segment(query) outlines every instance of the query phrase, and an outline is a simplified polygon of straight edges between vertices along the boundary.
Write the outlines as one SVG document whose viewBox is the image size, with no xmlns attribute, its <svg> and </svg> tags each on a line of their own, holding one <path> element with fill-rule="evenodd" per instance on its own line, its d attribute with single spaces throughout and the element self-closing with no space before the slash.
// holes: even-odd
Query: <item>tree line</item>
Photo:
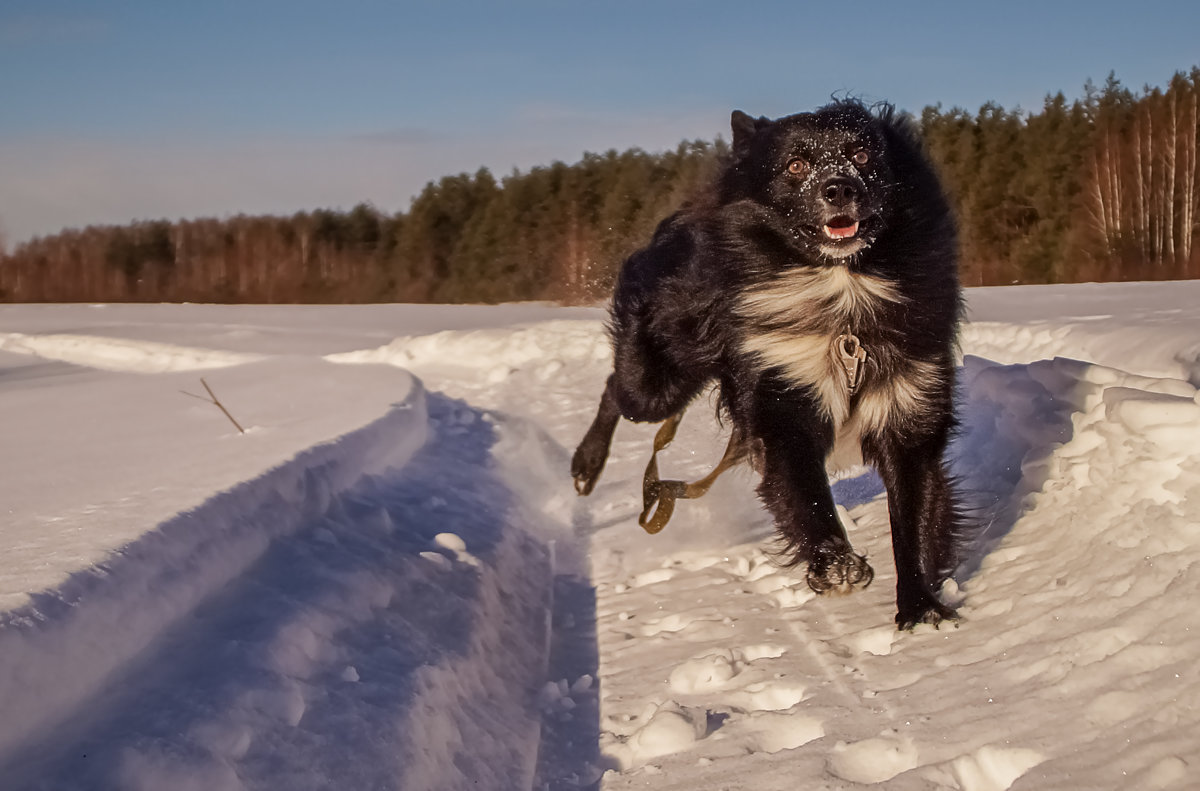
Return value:
<svg viewBox="0 0 1200 791">
<path fill-rule="evenodd" d="M 1038 112 L 1009 111 L 990 102 L 973 115 L 959 109 L 926 108 L 921 117 L 922 132 L 949 190 L 960 221 L 964 282 L 973 285 L 1099 281 L 1187 279 L 1200 277 L 1200 260 L 1195 251 L 1200 206 L 1197 103 L 1200 96 L 1200 67 L 1174 74 L 1166 89 L 1146 87 L 1140 92 L 1131 91 L 1110 74 L 1103 86 L 1086 83 L 1083 96 L 1069 103 L 1061 93 L 1048 97 Z"/>
<path fill-rule="evenodd" d="M 612 151 L 513 173 L 498 181 L 486 168 L 430 182 L 405 211 L 388 215 L 365 203 L 348 211 L 314 210 L 285 217 L 240 215 L 224 219 L 160 220 L 69 230 L 25 242 L 0 259 L 0 301 L 176 301 L 272 303 L 317 302 L 495 302 L 519 300 L 590 301 L 604 298 L 623 259 L 647 240 L 656 223 L 712 177 L 729 148 L 721 138 L 683 143 L 670 152 Z M 958 108 L 926 107 L 917 120 L 960 217 L 964 282 L 971 285 L 1189 278 L 1200 278 L 1200 256 L 1195 245 L 1200 219 L 1197 101 L 1200 96 L 1200 67 L 1173 76 L 1167 87 L 1130 91 L 1111 74 L 1103 85 L 1085 84 L 1083 96 L 1069 102 L 1061 93 L 1047 97 L 1039 111 L 1009 110 L 990 102 L 974 113 Z"/>
</svg>

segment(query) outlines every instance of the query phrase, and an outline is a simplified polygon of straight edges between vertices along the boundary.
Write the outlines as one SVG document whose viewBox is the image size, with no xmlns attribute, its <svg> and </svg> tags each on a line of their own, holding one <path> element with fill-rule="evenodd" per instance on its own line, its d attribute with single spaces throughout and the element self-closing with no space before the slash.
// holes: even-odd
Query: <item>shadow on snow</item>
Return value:
<svg viewBox="0 0 1200 791">
<path fill-rule="evenodd" d="M 16 765 L 4 768 L 5 788 L 68 791 L 186 782 L 188 788 L 387 788 L 403 786 L 413 758 L 397 745 L 427 742 L 443 750 L 446 734 L 422 733 L 424 706 L 462 705 L 469 721 L 448 737 L 464 742 L 452 761 L 465 775 L 485 771 L 493 778 L 528 776 L 532 755 L 501 744 L 473 744 L 505 730 L 504 712 L 487 711 L 484 690 L 428 695 L 428 669 L 463 661 L 479 622 L 480 573 L 432 543 L 437 533 L 456 533 L 474 556 L 487 565 L 513 527 L 505 519 L 517 503 L 493 463 L 496 428 L 462 403 L 430 392 L 431 439 L 409 464 L 384 476 L 363 479 L 348 493 L 338 495 L 295 533 L 275 540 L 252 568 L 169 629 L 67 723 L 22 751 Z M 527 682 L 518 716 L 538 727 L 537 686 L 544 681 L 545 645 L 551 643 L 551 679 L 597 675 L 594 591 L 585 579 L 565 578 L 554 581 L 556 635 L 546 635 L 546 610 L 519 613 L 516 633 L 499 635 L 498 641 L 542 643 L 516 653 L 468 660 L 468 670 L 487 665 L 487 659 L 525 667 L 481 669 L 499 674 L 497 684 Z M 598 695 L 594 693 L 565 720 L 543 719 L 542 770 L 553 765 L 554 776 L 578 775 L 598 765 Z M 526 582 L 501 580 L 497 597 L 504 607 Z M 526 581 L 546 588 L 550 579 Z M 428 711 L 435 722 L 446 712 Z"/>
</svg>

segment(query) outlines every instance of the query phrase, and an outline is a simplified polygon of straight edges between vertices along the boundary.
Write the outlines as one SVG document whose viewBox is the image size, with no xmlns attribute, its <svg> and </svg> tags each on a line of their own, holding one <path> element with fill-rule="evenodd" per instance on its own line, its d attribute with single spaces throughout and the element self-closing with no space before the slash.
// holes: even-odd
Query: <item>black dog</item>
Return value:
<svg viewBox="0 0 1200 791">
<path fill-rule="evenodd" d="M 951 432 L 957 329 L 962 309 L 955 226 L 944 194 L 912 123 L 885 105 L 872 110 L 846 99 L 809 112 L 773 120 L 732 113 L 732 152 L 712 187 L 659 225 L 649 245 L 626 260 L 613 295 L 610 326 L 615 360 L 595 420 L 575 453 L 571 468 L 580 494 L 590 493 L 604 465 L 618 418 L 657 423 L 676 415 L 711 382 L 719 383 L 721 406 L 763 477 L 758 493 L 774 517 L 790 564 L 808 561 L 808 584 L 820 593 L 868 585 L 874 574 L 864 557 L 854 553 L 835 512 L 825 468 L 864 460 L 877 468 L 886 486 L 897 574 L 898 627 L 958 617 L 936 594 L 955 565 L 961 523 L 942 455 Z"/>
</svg>

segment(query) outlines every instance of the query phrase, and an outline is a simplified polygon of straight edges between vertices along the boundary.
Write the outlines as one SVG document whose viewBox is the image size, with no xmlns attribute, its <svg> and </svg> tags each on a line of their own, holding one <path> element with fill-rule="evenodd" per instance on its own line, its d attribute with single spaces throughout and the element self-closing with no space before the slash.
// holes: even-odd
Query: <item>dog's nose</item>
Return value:
<svg viewBox="0 0 1200 791">
<path fill-rule="evenodd" d="M 859 188 L 852 180 L 842 177 L 835 177 L 826 181 L 822 186 L 822 194 L 825 201 L 834 207 L 841 208 L 857 200 L 859 193 Z"/>
</svg>

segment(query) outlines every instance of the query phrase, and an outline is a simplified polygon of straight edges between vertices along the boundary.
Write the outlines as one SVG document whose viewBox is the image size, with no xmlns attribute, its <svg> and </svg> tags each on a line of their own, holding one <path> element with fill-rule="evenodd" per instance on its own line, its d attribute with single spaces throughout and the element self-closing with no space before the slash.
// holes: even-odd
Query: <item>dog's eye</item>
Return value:
<svg viewBox="0 0 1200 791">
<path fill-rule="evenodd" d="M 808 169 L 807 163 L 803 159 L 795 158 L 788 162 L 787 167 L 788 172 L 794 175 L 802 175 L 806 173 Z"/>
<path fill-rule="evenodd" d="M 870 153 L 865 149 L 861 149 L 852 154 L 852 159 L 856 165 L 866 165 L 870 160 Z"/>
</svg>

